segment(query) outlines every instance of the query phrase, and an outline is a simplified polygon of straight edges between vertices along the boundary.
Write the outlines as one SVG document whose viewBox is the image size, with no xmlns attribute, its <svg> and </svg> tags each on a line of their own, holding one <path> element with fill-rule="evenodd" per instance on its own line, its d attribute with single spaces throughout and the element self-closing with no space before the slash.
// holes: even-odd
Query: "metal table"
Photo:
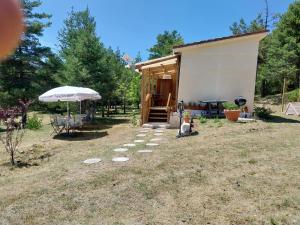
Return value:
<svg viewBox="0 0 300 225">
<path fill-rule="evenodd" d="M 206 101 L 201 101 L 201 103 L 203 103 L 207 105 L 208 107 L 208 114 L 207 112 L 208 117 L 212 117 L 213 115 L 217 115 L 218 117 L 222 117 L 224 116 L 223 111 L 224 111 L 223 109 L 223 105 L 221 105 L 225 102 L 227 102 L 227 100 L 208 100 Z M 212 105 L 215 104 L 217 105 L 217 108 L 215 109 L 213 109 Z"/>
</svg>

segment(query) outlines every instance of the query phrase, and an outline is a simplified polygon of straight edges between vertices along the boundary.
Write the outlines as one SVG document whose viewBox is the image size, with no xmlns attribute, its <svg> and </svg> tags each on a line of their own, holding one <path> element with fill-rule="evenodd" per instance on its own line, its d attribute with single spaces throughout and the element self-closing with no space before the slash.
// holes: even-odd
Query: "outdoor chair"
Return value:
<svg viewBox="0 0 300 225">
<path fill-rule="evenodd" d="M 55 114 L 50 117 L 50 123 L 53 128 L 55 133 L 59 134 L 63 132 L 62 131 L 66 128 L 67 123 L 66 122 L 66 118 L 62 117 L 61 115 Z"/>
</svg>

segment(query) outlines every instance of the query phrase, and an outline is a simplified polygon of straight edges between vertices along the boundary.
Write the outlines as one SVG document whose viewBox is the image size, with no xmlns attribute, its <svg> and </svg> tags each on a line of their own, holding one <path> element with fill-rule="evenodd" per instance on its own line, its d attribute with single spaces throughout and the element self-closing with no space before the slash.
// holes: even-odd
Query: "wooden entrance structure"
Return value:
<svg viewBox="0 0 300 225">
<path fill-rule="evenodd" d="M 176 111 L 177 107 L 177 101 L 179 80 L 180 66 L 180 55 L 172 55 L 156 59 L 147 61 L 136 64 L 136 68 L 138 69 L 142 76 L 141 83 L 141 103 L 142 107 L 141 112 L 141 123 L 143 124 L 149 122 L 169 122 L 170 114 L 172 111 Z"/>
</svg>

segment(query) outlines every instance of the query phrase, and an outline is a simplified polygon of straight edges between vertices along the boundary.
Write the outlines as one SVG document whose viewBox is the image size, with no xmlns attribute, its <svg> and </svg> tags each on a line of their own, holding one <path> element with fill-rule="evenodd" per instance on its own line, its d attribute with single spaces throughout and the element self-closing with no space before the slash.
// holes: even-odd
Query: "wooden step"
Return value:
<svg viewBox="0 0 300 225">
<path fill-rule="evenodd" d="M 167 107 L 150 107 L 150 110 L 165 111 L 167 111 Z"/>
<path fill-rule="evenodd" d="M 160 116 L 158 115 L 167 116 L 167 113 L 165 112 L 166 113 L 162 112 L 150 112 L 149 115 L 156 115 Z"/>
<path fill-rule="evenodd" d="M 157 116 L 154 117 L 150 116 L 149 119 L 152 120 L 152 119 L 155 120 L 167 120 L 167 117 L 155 117 Z"/>
</svg>

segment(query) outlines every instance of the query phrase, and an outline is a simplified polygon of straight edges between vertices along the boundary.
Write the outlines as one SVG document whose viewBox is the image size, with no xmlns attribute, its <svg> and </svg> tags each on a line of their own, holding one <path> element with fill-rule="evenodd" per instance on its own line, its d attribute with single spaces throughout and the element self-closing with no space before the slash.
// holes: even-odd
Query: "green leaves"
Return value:
<svg viewBox="0 0 300 225">
<path fill-rule="evenodd" d="M 157 42 L 153 47 L 148 50 L 150 53 L 149 59 L 153 59 L 158 58 L 169 55 L 171 54 L 174 46 L 180 45 L 184 44 L 184 41 L 181 35 L 175 30 L 171 31 L 166 31 L 162 34 L 159 34 L 157 37 Z"/>
</svg>

